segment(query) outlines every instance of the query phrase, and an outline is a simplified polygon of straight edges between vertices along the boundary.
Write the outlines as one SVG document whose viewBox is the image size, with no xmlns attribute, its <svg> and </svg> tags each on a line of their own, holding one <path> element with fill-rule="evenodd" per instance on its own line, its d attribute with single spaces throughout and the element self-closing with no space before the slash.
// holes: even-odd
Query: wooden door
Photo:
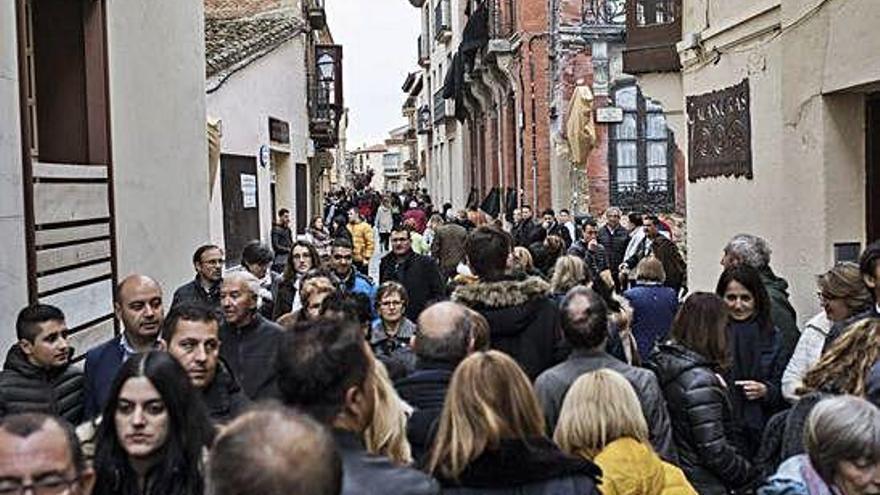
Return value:
<svg viewBox="0 0 880 495">
<path fill-rule="evenodd" d="M 223 202 L 223 216 L 226 265 L 233 266 L 238 264 L 244 245 L 251 241 L 260 239 L 259 226 L 259 207 L 257 169 L 257 158 L 252 156 L 227 155 L 223 154 L 221 158 L 221 182 Z"/>
<path fill-rule="evenodd" d="M 880 92 L 868 96 L 866 112 L 867 120 L 866 135 L 866 224 L 867 243 L 880 239 Z"/>
<path fill-rule="evenodd" d="M 116 251 L 110 126 L 107 78 L 105 2 L 82 0 L 16 0 L 19 65 L 26 251 L 29 301 L 55 305 L 65 313 L 69 339 L 78 357 L 114 333 L 116 326 L 113 310 L 113 297 L 116 278 Z"/>
</svg>

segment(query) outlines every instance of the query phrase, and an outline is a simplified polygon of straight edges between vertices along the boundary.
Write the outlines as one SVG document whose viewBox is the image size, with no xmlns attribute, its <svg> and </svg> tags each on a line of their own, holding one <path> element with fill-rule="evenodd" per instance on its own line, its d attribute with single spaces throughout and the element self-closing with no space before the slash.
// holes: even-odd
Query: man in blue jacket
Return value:
<svg viewBox="0 0 880 495">
<path fill-rule="evenodd" d="M 87 353 L 85 364 L 85 394 L 84 419 L 90 419 L 101 414 L 110 393 L 110 389 L 117 372 L 125 360 L 135 354 L 148 351 L 157 347 L 159 334 L 164 318 L 162 291 L 158 283 L 150 277 L 135 274 L 125 278 L 117 286 L 114 308 L 116 316 L 122 324 L 123 330 L 120 336 L 115 336 Z"/>
</svg>

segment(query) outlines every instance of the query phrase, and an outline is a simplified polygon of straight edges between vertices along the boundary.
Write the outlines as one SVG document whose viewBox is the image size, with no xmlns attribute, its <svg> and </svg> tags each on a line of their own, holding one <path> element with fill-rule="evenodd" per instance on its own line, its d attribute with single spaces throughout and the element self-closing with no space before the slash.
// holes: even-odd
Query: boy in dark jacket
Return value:
<svg viewBox="0 0 880 495">
<path fill-rule="evenodd" d="M 16 324 L 17 343 L 8 352 L 4 368 L 0 375 L 0 417 L 14 413 L 37 412 L 60 416 L 73 424 L 81 422 L 83 413 L 83 372 L 70 364 L 72 350 L 64 336 L 67 330 L 64 313 L 53 305 L 37 304 L 25 308 L 19 313 Z"/>
</svg>

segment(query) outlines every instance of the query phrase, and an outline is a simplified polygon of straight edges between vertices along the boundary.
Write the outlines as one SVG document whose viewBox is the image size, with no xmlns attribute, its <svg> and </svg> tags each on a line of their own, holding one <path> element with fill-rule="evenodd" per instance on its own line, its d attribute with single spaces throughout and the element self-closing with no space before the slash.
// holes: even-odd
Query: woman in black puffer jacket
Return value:
<svg viewBox="0 0 880 495">
<path fill-rule="evenodd" d="M 732 411 L 728 386 L 719 373 L 729 360 L 726 339 L 727 314 L 722 300 L 712 293 L 695 293 L 688 298 L 680 309 L 672 325 L 670 341 L 659 345 L 650 356 L 648 366 L 656 373 L 668 405 L 675 441 L 678 448 L 681 467 L 692 484 L 701 495 L 722 495 L 750 485 L 758 472 L 735 444 L 732 432 Z"/>
</svg>

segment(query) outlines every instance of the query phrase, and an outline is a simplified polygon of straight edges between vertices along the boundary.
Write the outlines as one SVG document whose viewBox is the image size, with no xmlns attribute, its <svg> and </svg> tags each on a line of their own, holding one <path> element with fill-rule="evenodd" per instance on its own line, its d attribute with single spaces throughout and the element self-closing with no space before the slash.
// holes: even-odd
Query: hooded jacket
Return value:
<svg viewBox="0 0 880 495">
<path fill-rule="evenodd" d="M 497 281 L 487 281 L 481 280 L 471 284 L 458 286 L 452 294 L 451 300 L 465 305 L 481 313 L 489 322 L 491 347 L 506 353 L 517 361 L 532 380 L 545 370 L 556 364 L 555 352 L 560 339 L 559 313 L 556 305 L 550 298 L 550 285 L 542 279 L 521 274 L 510 274 Z"/>
<path fill-rule="evenodd" d="M 702 495 L 722 495 L 751 483 L 755 475 L 755 469 L 735 446 L 733 440 L 732 409 L 726 385 L 706 358 L 677 343 L 672 342 L 658 345 L 647 363 L 657 376 L 668 406 L 681 467 L 694 487 Z"/>
<path fill-rule="evenodd" d="M 83 418 L 84 390 L 84 378 L 82 370 L 68 363 L 59 367 L 47 370 L 31 363 L 19 345 L 15 344 L 8 352 L 3 370 L 0 374 L 0 417 L 13 413 L 38 412 L 60 416 L 76 426 Z"/>
<path fill-rule="evenodd" d="M 609 443 L 593 460 L 603 470 L 601 489 L 602 495 L 698 495 L 679 468 L 662 460 L 650 447 L 630 438 L 621 438 Z"/>
</svg>

